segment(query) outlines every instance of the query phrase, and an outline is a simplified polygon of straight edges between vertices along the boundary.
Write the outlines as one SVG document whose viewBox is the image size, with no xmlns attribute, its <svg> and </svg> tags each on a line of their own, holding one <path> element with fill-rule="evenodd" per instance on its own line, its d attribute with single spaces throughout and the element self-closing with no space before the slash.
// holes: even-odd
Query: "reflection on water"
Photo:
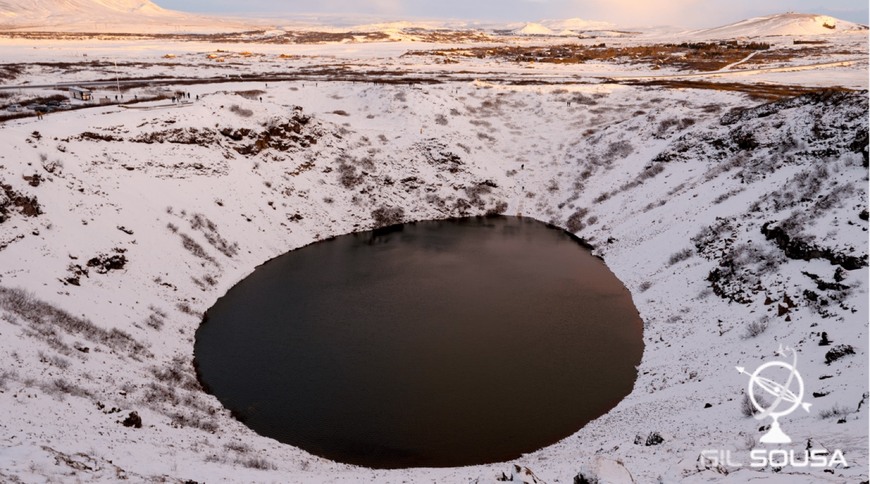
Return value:
<svg viewBox="0 0 870 484">
<path fill-rule="evenodd" d="M 456 466 L 508 460 L 560 440 L 607 411 L 631 391 L 642 352 L 642 325 L 627 291 L 604 265 L 564 232 L 527 219 L 500 217 L 414 223 L 386 230 L 342 236 L 283 255 L 259 268 L 210 308 L 207 322 L 198 331 L 195 351 L 201 379 L 222 403 L 258 433 L 337 461 L 373 467 Z"/>
</svg>

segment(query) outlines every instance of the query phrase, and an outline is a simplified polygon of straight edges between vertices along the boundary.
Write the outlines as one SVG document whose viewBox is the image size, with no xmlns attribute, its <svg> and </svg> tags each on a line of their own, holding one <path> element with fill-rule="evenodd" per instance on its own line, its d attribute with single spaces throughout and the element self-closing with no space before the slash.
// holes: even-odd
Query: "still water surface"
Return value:
<svg viewBox="0 0 870 484">
<path fill-rule="evenodd" d="M 202 382 L 225 406 L 256 432 L 333 460 L 377 468 L 470 465 L 508 460 L 563 439 L 617 404 L 632 389 L 642 352 L 642 325 L 627 290 L 608 268 L 566 233 L 530 219 L 498 217 L 412 223 L 384 231 L 346 235 L 292 251 L 261 266 L 216 303 L 196 335 L 195 356 Z"/>
</svg>

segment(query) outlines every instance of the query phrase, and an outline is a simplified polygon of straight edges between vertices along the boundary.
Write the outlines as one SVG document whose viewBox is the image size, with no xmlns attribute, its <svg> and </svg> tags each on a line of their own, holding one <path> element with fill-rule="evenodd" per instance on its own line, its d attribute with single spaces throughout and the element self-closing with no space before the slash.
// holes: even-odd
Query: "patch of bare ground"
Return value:
<svg viewBox="0 0 870 484">
<path fill-rule="evenodd" d="M 769 43 L 726 41 L 671 44 L 655 44 L 635 46 L 609 46 L 604 43 L 594 45 L 566 44 L 551 46 L 511 46 L 460 48 L 409 52 L 405 55 L 417 55 L 436 56 L 448 58 L 459 57 L 486 59 L 498 59 L 511 62 L 529 62 L 563 64 L 578 64 L 592 61 L 601 62 L 614 62 L 644 65 L 650 65 L 655 69 L 666 67 L 688 71 L 714 71 L 744 59 L 755 51 L 760 53 L 754 57 L 762 56 L 767 63 L 772 60 L 787 61 L 804 54 L 802 49 L 771 50 Z"/>
<path fill-rule="evenodd" d="M 486 42 L 499 42 L 502 40 L 497 38 L 476 30 L 449 30 L 441 29 L 437 30 L 419 29 L 404 29 L 403 33 L 415 36 L 422 42 L 433 43 L 463 43 Z"/>
<path fill-rule="evenodd" d="M 678 89 L 701 89 L 736 92 L 744 93 L 755 99 L 766 101 L 774 101 L 803 95 L 830 91 L 839 92 L 849 92 L 853 90 L 842 87 L 827 87 L 823 88 L 788 85 L 756 84 L 715 82 L 691 80 L 666 80 L 639 81 L 628 81 L 624 84 L 646 86 L 655 86 Z"/>
<path fill-rule="evenodd" d="M 190 41 L 224 43 L 313 44 L 352 42 L 381 42 L 398 41 L 389 34 L 381 31 L 355 31 L 337 32 L 315 31 L 287 31 L 277 34 L 260 30 L 250 31 L 206 34 L 164 33 L 107 33 L 10 31 L 0 32 L 0 38 L 61 41 L 76 40 L 133 40 Z M 454 43 L 489 42 L 498 41 L 495 37 L 477 30 L 426 29 L 418 28 L 402 29 L 403 34 L 413 36 L 421 41 L 428 42 Z"/>
<path fill-rule="evenodd" d="M 251 31 L 207 34 L 161 33 L 102 33 L 80 32 L 50 32 L 12 31 L 0 32 L 0 38 L 61 41 L 97 40 L 101 41 L 114 40 L 126 40 L 193 41 L 219 43 L 260 43 L 283 44 L 322 43 L 354 41 L 366 41 L 370 42 L 390 40 L 390 36 L 382 32 L 333 32 L 311 31 L 288 31 L 278 35 L 268 34 L 262 30 Z"/>
</svg>

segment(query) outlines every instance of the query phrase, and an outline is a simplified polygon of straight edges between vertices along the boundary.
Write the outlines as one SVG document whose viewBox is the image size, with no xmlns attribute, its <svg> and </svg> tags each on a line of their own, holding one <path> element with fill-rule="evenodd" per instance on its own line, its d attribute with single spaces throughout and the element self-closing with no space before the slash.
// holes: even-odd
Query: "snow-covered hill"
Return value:
<svg viewBox="0 0 870 484">
<path fill-rule="evenodd" d="M 149 0 L 1 0 L 0 5 L 0 16 L 11 18 L 26 16 L 60 16 L 72 14 L 88 13 L 96 17 L 103 15 L 133 14 L 151 16 L 171 16 L 175 14 L 158 6 Z"/>
<path fill-rule="evenodd" d="M 519 35 L 555 35 L 556 33 L 551 29 L 539 23 L 528 23 L 520 28 L 513 31 L 514 34 Z"/>
<path fill-rule="evenodd" d="M 571 18 L 567 19 L 550 19 L 542 20 L 538 23 L 554 31 L 571 31 L 578 32 L 596 30 L 608 30 L 615 29 L 616 25 L 609 22 L 590 20 L 579 18 Z"/>
<path fill-rule="evenodd" d="M 513 34 L 521 36 L 554 36 L 569 37 L 588 32 L 598 33 L 604 35 L 612 35 L 612 30 L 616 27 L 613 23 L 598 21 L 591 21 L 578 18 L 570 18 L 572 19 L 553 20 L 542 20 L 538 22 L 530 22 L 518 27 L 512 29 Z"/>
<path fill-rule="evenodd" d="M 234 20 L 195 15 L 164 9 L 149 0 L 0 0 L 0 30 L 53 31 L 116 33 L 173 33 L 193 31 L 199 33 L 237 31 L 251 28 L 250 24 Z"/>
<path fill-rule="evenodd" d="M 688 32 L 689 36 L 697 38 L 721 39 L 752 38 L 770 36 L 812 36 L 848 33 L 867 35 L 868 26 L 858 24 L 823 15 L 795 13 L 786 13 L 748 19 L 724 26 Z"/>
<path fill-rule="evenodd" d="M 549 19 L 519 24 L 490 24 L 456 20 L 376 21 L 360 24 L 338 14 L 319 16 L 305 15 L 287 18 L 244 19 L 199 15 L 164 9 L 150 0 L 0 0 L 0 31 L 77 32 L 102 33 L 213 33 L 279 29 L 332 32 L 379 32 L 385 34 L 382 38 L 390 40 L 419 40 L 405 31 L 436 31 L 456 29 L 466 31 L 475 31 L 485 34 L 494 30 L 524 37 L 570 37 L 580 35 L 595 37 L 621 37 L 639 35 L 650 37 L 680 36 L 685 39 L 724 39 L 778 36 L 811 36 L 850 33 L 865 33 L 869 27 L 823 15 L 788 13 L 748 19 L 730 25 L 685 32 L 671 27 L 647 28 L 628 32 L 619 30 L 613 23 L 578 18 Z"/>
</svg>

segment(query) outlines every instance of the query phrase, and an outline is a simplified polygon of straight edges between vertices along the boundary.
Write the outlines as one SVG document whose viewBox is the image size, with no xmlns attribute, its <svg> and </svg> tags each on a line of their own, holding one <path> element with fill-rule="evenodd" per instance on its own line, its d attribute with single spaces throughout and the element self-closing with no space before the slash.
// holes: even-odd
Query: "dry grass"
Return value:
<svg viewBox="0 0 870 484">
<path fill-rule="evenodd" d="M 848 409 L 838 404 L 836 404 L 829 409 L 824 409 L 819 412 L 818 417 L 823 420 L 833 418 L 835 417 L 839 419 L 846 416 L 851 413 Z"/>
<path fill-rule="evenodd" d="M 236 104 L 234 104 L 229 107 L 230 112 L 232 112 L 242 117 L 247 118 L 253 116 L 253 111 L 249 109 L 243 108 Z"/>
<path fill-rule="evenodd" d="M 411 52 L 407 55 L 433 55 L 447 57 L 468 57 L 484 59 L 493 58 L 505 61 L 568 64 L 609 61 L 622 63 L 652 65 L 654 68 L 665 67 L 691 71 L 714 71 L 746 58 L 750 53 L 769 50 L 769 45 L 761 43 L 717 42 L 704 43 L 658 44 L 631 46 L 609 47 L 605 44 L 592 45 L 566 44 L 554 46 L 511 46 L 460 48 L 431 51 L 419 51 Z M 787 61 L 800 52 L 799 50 L 777 51 L 776 60 Z"/>
<path fill-rule="evenodd" d="M 109 330 L 104 329 L 95 325 L 90 321 L 73 315 L 46 302 L 38 299 L 32 293 L 19 289 L 0 287 L 0 308 L 10 312 L 28 323 L 34 333 L 49 341 L 54 341 L 62 346 L 62 336 L 58 334 L 57 330 L 86 339 L 92 342 L 102 344 L 110 348 L 127 352 L 132 356 L 137 357 L 146 356 L 147 352 L 146 348 L 127 333 L 116 328 Z"/>
<path fill-rule="evenodd" d="M 678 89 L 702 89 L 744 93 L 758 100 L 773 101 L 814 93 L 820 93 L 825 91 L 848 92 L 852 90 L 841 87 L 834 87 L 822 88 L 788 85 L 753 84 L 684 80 L 655 80 L 653 81 L 629 81 L 624 83 L 630 85 L 657 86 Z"/>
</svg>

